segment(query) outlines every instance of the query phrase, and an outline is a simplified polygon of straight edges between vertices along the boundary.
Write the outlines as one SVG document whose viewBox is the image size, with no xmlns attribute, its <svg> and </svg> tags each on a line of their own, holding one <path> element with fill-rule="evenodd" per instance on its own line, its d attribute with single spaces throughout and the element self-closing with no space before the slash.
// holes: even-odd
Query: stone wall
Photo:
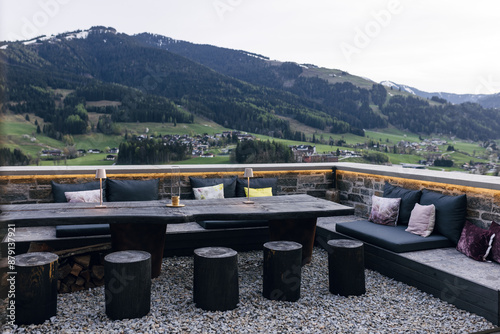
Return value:
<svg viewBox="0 0 500 334">
<path fill-rule="evenodd" d="M 344 171 L 337 171 L 337 187 L 341 204 L 347 205 L 355 207 L 355 215 L 365 218 L 369 217 L 371 206 L 371 195 L 382 196 L 385 182 L 389 182 L 390 184 L 414 190 L 426 189 L 448 195 L 454 196 L 463 194 L 467 194 L 467 219 L 478 226 L 487 228 L 493 219 L 495 221 L 500 221 L 500 191 L 474 187 L 427 181 L 402 178 Z"/>
<path fill-rule="evenodd" d="M 67 184 L 76 184 L 97 181 L 92 175 L 69 175 L 65 176 L 57 175 L 46 176 L 27 175 L 21 176 L 2 177 L 0 187 L 0 204 L 53 203 L 51 187 L 51 181 Z M 324 199 L 326 191 L 332 187 L 332 173 L 330 168 L 325 170 L 261 171 L 254 171 L 254 177 L 278 177 L 277 188 L 278 195 L 295 194 L 307 194 Z M 170 173 L 136 173 L 126 174 L 122 173 L 114 175 L 108 171 L 108 178 L 119 179 L 140 180 L 156 178 L 160 179 L 159 193 L 160 199 L 170 198 Z M 189 176 L 219 178 L 236 175 L 242 179 L 243 173 L 239 171 L 229 172 L 218 172 L 209 171 L 202 173 L 181 172 L 181 199 L 192 198 Z"/>
</svg>

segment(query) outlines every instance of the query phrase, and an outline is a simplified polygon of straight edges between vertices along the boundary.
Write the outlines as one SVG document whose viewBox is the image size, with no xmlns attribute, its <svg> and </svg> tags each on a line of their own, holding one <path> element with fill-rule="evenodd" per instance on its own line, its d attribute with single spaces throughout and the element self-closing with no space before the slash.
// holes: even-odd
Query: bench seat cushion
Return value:
<svg viewBox="0 0 500 334">
<path fill-rule="evenodd" d="M 436 232 L 425 238 L 405 231 L 407 226 L 401 225 L 393 227 L 380 225 L 364 220 L 341 223 L 336 223 L 336 231 L 364 242 L 398 253 L 431 249 L 449 247 L 455 246 L 450 240 Z"/>
<path fill-rule="evenodd" d="M 206 229 L 215 229 L 236 228 L 257 227 L 268 226 L 268 220 L 206 220 L 204 221 L 198 221 L 199 225 Z"/>
<path fill-rule="evenodd" d="M 110 229 L 109 224 L 92 224 L 88 225 L 84 224 L 82 225 L 62 225 L 56 226 L 56 237 L 67 237 L 86 236 L 105 235 L 110 234 Z"/>
</svg>

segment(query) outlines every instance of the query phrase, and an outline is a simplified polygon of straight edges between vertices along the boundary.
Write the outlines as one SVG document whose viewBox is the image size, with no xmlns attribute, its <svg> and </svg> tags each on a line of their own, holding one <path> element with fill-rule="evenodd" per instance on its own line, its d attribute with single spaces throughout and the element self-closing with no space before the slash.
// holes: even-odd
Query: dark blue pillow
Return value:
<svg viewBox="0 0 500 334">
<path fill-rule="evenodd" d="M 399 214 L 398 218 L 397 225 L 408 225 L 410 216 L 413 209 L 416 203 L 419 203 L 422 193 L 420 190 L 410 190 L 397 186 L 392 185 L 385 181 L 383 197 L 390 198 L 401 198 Z"/>
<path fill-rule="evenodd" d="M 250 188 L 267 188 L 272 187 L 272 192 L 273 196 L 277 196 L 277 178 L 250 178 Z M 238 178 L 236 186 L 236 197 L 246 197 L 244 189 L 246 187 L 248 187 L 248 181 L 246 178 L 242 179 Z"/>
<path fill-rule="evenodd" d="M 420 205 L 427 205 L 434 204 L 436 209 L 435 230 L 449 239 L 456 245 L 460 239 L 461 233 L 465 223 L 467 210 L 467 199 L 465 194 L 457 196 L 450 196 L 431 191 L 424 189 L 420 200 Z"/>
<path fill-rule="evenodd" d="M 67 202 L 64 192 L 72 192 L 92 190 L 100 189 L 100 183 L 99 181 L 77 184 L 61 184 L 51 181 L 52 191 L 54 199 L 54 202 L 59 203 L 63 203 Z M 106 189 L 106 185 L 103 179 L 103 199 L 105 199 Z"/>
<path fill-rule="evenodd" d="M 126 201 L 143 201 L 158 200 L 159 194 L 159 179 L 143 180 L 112 180 L 114 179 L 106 179 L 107 189 L 106 195 L 109 202 Z"/>
<path fill-rule="evenodd" d="M 236 189 L 236 182 L 237 176 L 233 176 L 229 178 L 205 178 L 189 177 L 191 186 L 191 188 L 199 188 L 213 186 L 223 183 L 224 191 L 224 198 L 230 198 L 235 197 Z M 194 193 L 193 196 L 194 198 Z"/>
</svg>

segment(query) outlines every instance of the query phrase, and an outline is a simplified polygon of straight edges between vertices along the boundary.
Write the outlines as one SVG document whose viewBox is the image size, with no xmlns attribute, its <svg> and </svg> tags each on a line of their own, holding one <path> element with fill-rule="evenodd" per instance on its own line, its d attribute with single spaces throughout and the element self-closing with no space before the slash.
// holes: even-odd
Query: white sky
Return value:
<svg viewBox="0 0 500 334">
<path fill-rule="evenodd" d="M 431 92 L 440 91 L 456 93 L 481 93 L 488 94 L 500 92 L 500 0 L 257 0 L 0 0 L 0 40 L 28 39 L 43 34 L 50 35 L 100 25 L 114 27 L 120 32 L 131 34 L 149 32 L 187 41 L 249 51 L 283 61 L 292 61 L 339 69 L 377 81 L 389 80 Z"/>
</svg>

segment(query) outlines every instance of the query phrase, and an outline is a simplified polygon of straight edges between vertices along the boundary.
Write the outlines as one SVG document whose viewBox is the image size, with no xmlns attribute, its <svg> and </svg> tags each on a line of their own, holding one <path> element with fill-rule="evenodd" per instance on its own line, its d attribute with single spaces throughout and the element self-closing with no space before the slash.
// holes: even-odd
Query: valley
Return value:
<svg viewBox="0 0 500 334">
<path fill-rule="evenodd" d="M 5 157 L 3 164 L 28 164 L 108 165 L 120 162 L 119 148 L 135 149 L 136 153 L 152 150 L 155 163 L 229 163 L 232 158 L 230 152 L 240 144 L 236 141 L 220 140 L 222 132 L 248 133 L 254 140 L 279 142 L 289 146 L 314 146 L 316 154 L 333 154 L 341 161 L 395 164 L 413 164 L 422 163 L 448 170 L 468 170 L 481 173 L 497 173 L 500 119 L 498 109 L 484 107 L 476 103 L 453 104 L 438 95 L 425 98 L 412 94 L 410 87 L 393 85 L 385 86 L 341 70 L 273 60 L 249 52 L 195 44 L 146 33 L 130 36 L 105 27 L 94 27 L 88 30 L 41 37 L 23 42 L 1 42 L 0 65 L 6 70 L 0 78 L 1 139 Z M 212 158 L 197 157 L 202 153 L 216 155 Z M 191 145 L 205 141 L 201 150 Z M 129 151 L 127 161 L 137 161 Z M 138 145 L 144 139 L 152 142 Z"/>
</svg>

